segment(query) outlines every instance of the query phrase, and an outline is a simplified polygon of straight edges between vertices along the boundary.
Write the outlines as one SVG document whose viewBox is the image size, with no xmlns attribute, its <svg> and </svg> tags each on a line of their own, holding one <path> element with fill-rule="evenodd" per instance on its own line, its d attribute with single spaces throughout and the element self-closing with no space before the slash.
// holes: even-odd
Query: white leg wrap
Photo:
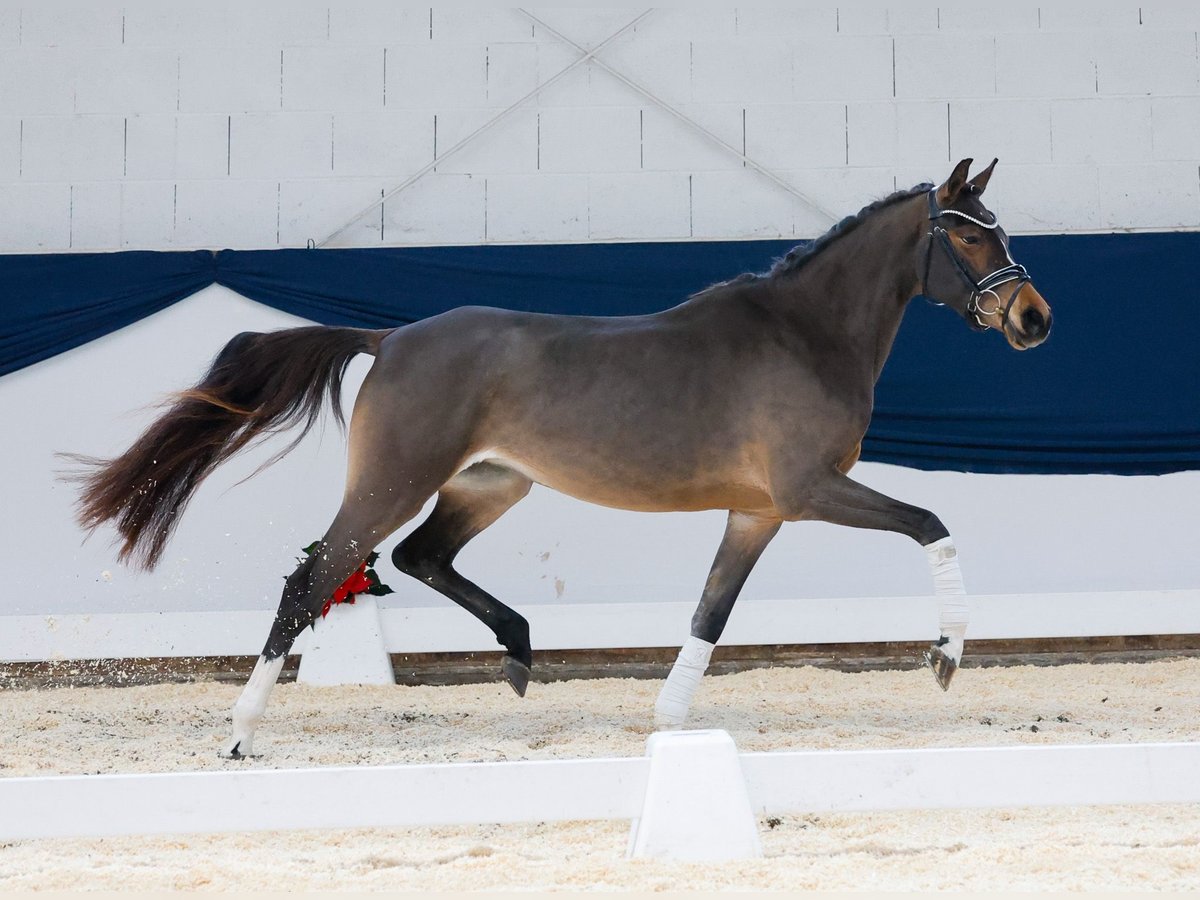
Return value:
<svg viewBox="0 0 1200 900">
<path fill-rule="evenodd" d="M 942 651 L 957 663 L 962 657 L 965 633 L 968 623 L 968 608 L 963 580 L 957 557 L 957 552 L 952 540 L 949 536 L 925 546 L 934 582 L 935 593 L 941 600 L 939 616 L 940 634 L 948 639 L 948 643 L 942 647 Z"/>
<path fill-rule="evenodd" d="M 685 721 L 692 699 L 708 666 L 715 644 L 690 636 L 681 649 L 655 704 L 655 723 L 660 727 L 678 727 Z"/>
<path fill-rule="evenodd" d="M 244 756 L 251 755 L 254 733 L 265 711 L 269 696 L 276 682 L 285 660 L 284 655 L 270 661 L 260 656 L 250 677 L 232 711 L 233 733 L 224 755 L 231 756 L 235 753 Z"/>
</svg>

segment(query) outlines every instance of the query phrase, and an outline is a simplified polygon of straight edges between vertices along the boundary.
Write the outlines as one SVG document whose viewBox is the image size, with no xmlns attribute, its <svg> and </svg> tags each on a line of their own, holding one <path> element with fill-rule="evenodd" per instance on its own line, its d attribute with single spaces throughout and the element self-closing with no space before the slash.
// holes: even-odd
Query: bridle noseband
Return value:
<svg viewBox="0 0 1200 900">
<path fill-rule="evenodd" d="M 971 289 L 971 295 L 965 307 L 968 325 L 978 331 L 987 330 L 987 326 L 981 317 L 1002 313 L 1002 330 L 1007 333 L 1010 326 L 1010 311 L 1021 288 L 1032 281 L 1025 268 L 1008 257 L 1011 263 L 994 271 L 977 280 L 953 247 L 947 230 L 935 222 L 945 215 L 959 216 L 984 229 L 993 230 L 998 227 L 998 221 L 987 223 L 958 210 L 940 208 L 937 203 L 936 188 L 928 192 L 930 230 L 921 291 L 934 303 L 945 305 L 928 295 L 927 288 L 933 249 L 935 243 L 943 249 L 955 271 Z M 1004 284 L 1014 282 L 1014 286 L 1007 300 L 1003 301 L 995 289 Z M 993 310 L 986 310 L 980 304 L 988 293 L 996 300 Z"/>
</svg>

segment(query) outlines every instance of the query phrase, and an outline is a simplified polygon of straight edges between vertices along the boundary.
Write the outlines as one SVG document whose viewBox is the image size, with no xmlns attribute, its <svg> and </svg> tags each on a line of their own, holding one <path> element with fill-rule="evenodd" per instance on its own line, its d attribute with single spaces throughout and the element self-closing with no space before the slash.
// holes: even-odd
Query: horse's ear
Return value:
<svg viewBox="0 0 1200 900">
<path fill-rule="evenodd" d="M 946 182 L 937 189 L 936 197 L 939 205 L 944 208 L 949 206 L 956 200 L 966 181 L 970 165 L 974 161 L 970 158 L 960 160 Z"/>
<path fill-rule="evenodd" d="M 968 184 L 968 188 L 971 194 L 976 195 L 981 195 L 986 188 L 998 159 L 994 158 L 992 162 L 983 170 L 976 175 Z"/>
</svg>

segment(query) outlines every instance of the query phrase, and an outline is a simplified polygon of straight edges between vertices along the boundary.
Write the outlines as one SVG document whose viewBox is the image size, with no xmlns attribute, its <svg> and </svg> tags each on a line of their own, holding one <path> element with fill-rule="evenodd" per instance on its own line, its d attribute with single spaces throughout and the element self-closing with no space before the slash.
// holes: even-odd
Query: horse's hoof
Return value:
<svg viewBox="0 0 1200 900">
<path fill-rule="evenodd" d="M 958 668 L 957 662 L 952 658 L 946 655 L 938 644 L 934 644 L 923 653 L 923 660 L 933 673 L 939 685 L 944 692 L 948 690 L 952 679 Z"/>
<path fill-rule="evenodd" d="M 506 679 L 518 696 L 525 697 L 530 675 L 530 667 L 506 654 L 502 660 L 502 671 Z"/>
<path fill-rule="evenodd" d="M 234 740 L 230 746 L 229 746 L 218 755 L 226 759 L 237 760 L 247 759 L 256 755 L 251 752 L 251 745 L 249 741 L 242 739 L 238 740 Z"/>
</svg>

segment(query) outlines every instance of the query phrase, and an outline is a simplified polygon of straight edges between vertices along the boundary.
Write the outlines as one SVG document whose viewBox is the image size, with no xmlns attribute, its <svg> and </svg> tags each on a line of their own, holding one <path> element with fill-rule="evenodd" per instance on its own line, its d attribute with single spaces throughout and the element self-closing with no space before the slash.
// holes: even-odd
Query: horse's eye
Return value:
<svg viewBox="0 0 1200 900">
<path fill-rule="evenodd" d="M 960 237 L 962 242 L 969 245 L 973 245 L 979 243 L 979 239 L 977 236 L 969 234 L 965 234 Z"/>
</svg>

